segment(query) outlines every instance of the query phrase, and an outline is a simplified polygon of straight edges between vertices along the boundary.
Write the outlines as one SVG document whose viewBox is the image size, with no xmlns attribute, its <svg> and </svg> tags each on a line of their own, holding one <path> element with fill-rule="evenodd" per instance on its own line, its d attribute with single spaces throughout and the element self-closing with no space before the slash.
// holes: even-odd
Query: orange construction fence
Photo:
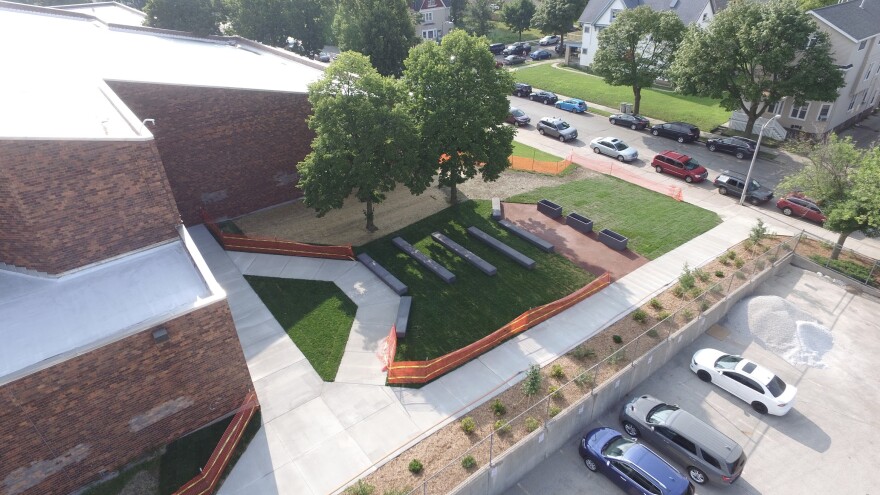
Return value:
<svg viewBox="0 0 880 495">
<path fill-rule="evenodd" d="M 251 237 L 241 234 L 232 234 L 223 232 L 210 216 L 206 210 L 202 208 L 201 215 L 206 226 L 225 250 L 296 256 L 335 259 L 354 260 L 355 258 L 351 245 L 339 246 L 330 246 L 310 244 L 293 241 L 256 237 Z"/>
<path fill-rule="evenodd" d="M 678 201 L 683 201 L 683 195 L 681 187 L 662 184 L 648 178 L 632 171 L 632 167 L 598 155 L 582 156 L 571 152 L 568 158 L 569 161 L 589 170 L 616 177 L 628 182 L 659 193 L 667 195 Z"/>
<path fill-rule="evenodd" d="M 392 362 L 388 369 L 388 384 L 416 383 L 426 383 L 460 366 L 491 349 L 502 342 L 546 320 L 564 310 L 584 300 L 610 284 L 610 274 L 607 272 L 582 288 L 558 300 L 527 311 L 491 334 L 467 346 L 437 358 L 426 361 L 414 361 Z M 396 346 L 396 336 L 393 330 L 388 339 L 395 342 L 387 344 Z"/>
<path fill-rule="evenodd" d="M 213 493 L 221 476 L 228 465 L 231 456 L 239 442 L 248 424 L 260 406 L 254 391 L 250 391 L 236 414 L 225 431 L 214 451 L 200 473 L 176 491 L 173 495 L 204 495 Z"/>
<path fill-rule="evenodd" d="M 523 170 L 556 175 L 560 174 L 571 164 L 571 160 L 562 160 L 557 162 L 541 161 L 526 157 L 516 156 L 510 156 L 511 168 L 518 170 Z"/>
</svg>

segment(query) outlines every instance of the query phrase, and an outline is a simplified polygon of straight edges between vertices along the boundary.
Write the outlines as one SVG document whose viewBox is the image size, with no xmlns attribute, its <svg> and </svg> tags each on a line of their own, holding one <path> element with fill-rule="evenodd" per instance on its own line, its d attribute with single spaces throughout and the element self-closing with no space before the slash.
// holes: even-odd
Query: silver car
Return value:
<svg viewBox="0 0 880 495">
<path fill-rule="evenodd" d="M 561 119 L 550 117 L 543 117 L 536 125 L 539 133 L 543 135 L 548 135 L 556 138 L 563 142 L 577 138 L 578 134 L 576 129 Z"/>
<path fill-rule="evenodd" d="M 638 158 L 638 153 L 636 149 L 631 147 L 621 140 L 613 137 L 605 137 L 603 138 L 597 138 L 591 141 L 590 146 L 596 154 L 604 154 L 613 157 L 622 162 L 628 162 Z"/>
</svg>

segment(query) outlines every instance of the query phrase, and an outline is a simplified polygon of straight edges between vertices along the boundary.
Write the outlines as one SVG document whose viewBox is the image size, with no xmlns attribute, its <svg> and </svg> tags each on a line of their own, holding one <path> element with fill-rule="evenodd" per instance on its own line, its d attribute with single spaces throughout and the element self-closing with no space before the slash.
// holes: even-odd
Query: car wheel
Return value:
<svg viewBox="0 0 880 495">
<path fill-rule="evenodd" d="M 691 479 L 697 484 L 701 485 L 706 484 L 707 478 L 704 472 L 699 469 L 695 467 L 691 466 L 692 467 L 688 467 L 688 474 Z"/>
<path fill-rule="evenodd" d="M 575 113 L 576 109 L 575 107 L 572 107 L 570 110 L 571 113 Z"/>
<path fill-rule="evenodd" d="M 787 207 L 782 210 L 782 213 L 787 216 L 791 216 L 792 214 L 792 210 L 789 208 Z"/>
<path fill-rule="evenodd" d="M 655 130 L 653 130 L 651 131 L 654 136 L 658 136 L 659 135 L 659 131 Z"/>
<path fill-rule="evenodd" d="M 762 414 L 767 414 L 768 411 L 767 407 L 764 403 L 757 401 L 756 401 L 751 404 L 753 409 L 758 413 L 764 415 Z"/>
<path fill-rule="evenodd" d="M 705 370 L 699 370 L 697 373 L 697 377 L 701 380 L 705 382 L 710 383 L 711 381 L 711 375 Z"/>
<path fill-rule="evenodd" d="M 626 433 L 632 437 L 639 437 L 640 433 L 639 429 L 633 423 L 626 421 L 622 421 L 623 428 Z"/>
<path fill-rule="evenodd" d="M 546 99 L 542 102 L 546 105 L 549 105 L 550 103 L 550 101 Z"/>
<path fill-rule="evenodd" d="M 622 155 L 618 155 L 617 158 L 618 161 L 623 162 L 625 161 L 625 157 Z"/>
<path fill-rule="evenodd" d="M 728 190 L 724 187 L 720 187 L 719 186 L 718 191 L 721 195 L 726 195 L 728 194 Z"/>
<path fill-rule="evenodd" d="M 748 197 L 748 202 L 753 205 L 757 206 L 759 203 L 758 199 L 754 197 L 750 197 L 749 199 Z"/>
<path fill-rule="evenodd" d="M 558 139 L 559 139 L 560 142 L 565 142 L 566 140 L 564 136 L 562 135 L 560 135 Z"/>
<path fill-rule="evenodd" d="M 598 147 L 594 147 L 596 148 L 593 148 L 594 153 L 596 154 L 600 154 L 600 149 Z"/>
<path fill-rule="evenodd" d="M 629 127 L 633 130 L 637 130 L 637 127 L 639 127 L 635 124 L 633 124 Z"/>
<path fill-rule="evenodd" d="M 716 146 L 713 144 L 712 144 L 708 146 L 709 151 L 714 152 L 716 151 Z"/>
<path fill-rule="evenodd" d="M 531 101 L 535 101 L 535 97 L 530 95 L 529 98 Z"/>
<path fill-rule="evenodd" d="M 514 123 L 516 127 L 520 127 L 522 124 L 519 122 L 517 121 Z"/>
<path fill-rule="evenodd" d="M 663 172 L 662 167 L 658 166 L 656 166 L 655 169 L 657 173 L 661 173 Z"/>
<path fill-rule="evenodd" d="M 693 178 L 690 176 L 686 176 L 684 180 L 688 183 L 692 183 L 693 182 Z"/>
<path fill-rule="evenodd" d="M 586 467 L 591 471 L 596 471 L 598 466 L 597 466 L 596 462 L 589 458 L 585 458 L 584 461 Z"/>
<path fill-rule="evenodd" d="M 679 143 L 684 143 L 684 141 L 685 141 L 683 137 L 678 137 L 677 140 Z"/>
<path fill-rule="evenodd" d="M 612 125 L 616 125 L 616 119 L 610 119 L 609 121 Z"/>
<path fill-rule="evenodd" d="M 539 128 L 538 130 L 541 135 L 544 135 L 545 133 L 543 128 Z"/>
<path fill-rule="evenodd" d="M 745 156 L 743 152 L 740 151 L 736 153 L 735 156 L 738 159 L 743 159 Z"/>
</svg>

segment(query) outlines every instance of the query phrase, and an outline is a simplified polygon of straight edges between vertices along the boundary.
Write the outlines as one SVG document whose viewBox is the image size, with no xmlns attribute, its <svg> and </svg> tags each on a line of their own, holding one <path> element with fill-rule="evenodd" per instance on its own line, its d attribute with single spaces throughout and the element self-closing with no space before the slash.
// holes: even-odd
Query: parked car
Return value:
<svg viewBox="0 0 880 495">
<path fill-rule="evenodd" d="M 715 349 L 706 348 L 697 351 L 692 358 L 690 367 L 702 381 L 712 383 L 750 404 L 755 411 L 761 414 L 784 415 L 792 408 L 797 391 L 796 387 L 786 383 L 770 371 L 741 356 L 728 354 Z"/>
<path fill-rule="evenodd" d="M 719 151 L 733 154 L 737 159 L 750 158 L 754 155 L 758 144 L 753 140 L 747 138 L 735 137 L 718 138 L 708 139 L 706 145 L 709 150 L 713 152 Z"/>
<path fill-rule="evenodd" d="M 633 437 L 641 437 L 664 454 L 685 467 L 685 472 L 691 480 L 698 484 L 704 484 L 709 480 L 730 484 L 739 478 L 746 461 L 746 456 L 741 446 L 719 431 L 676 405 L 667 404 L 649 395 L 643 395 L 632 400 L 624 406 L 620 414 L 620 418 L 625 433 Z"/>
<path fill-rule="evenodd" d="M 529 97 L 530 101 L 538 101 L 548 105 L 555 104 L 558 100 L 557 95 L 551 92 L 547 91 L 538 91 L 530 93 Z"/>
<path fill-rule="evenodd" d="M 529 124 L 531 119 L 520 109 L 515 107 L 510 107 L 506 122 L 514 125 L 518 127 Z"/>
<path fill-rule="evenodd" d="M 576 139 L 578 135 L 577 130 L 566 122 L 558 118 L 549 117 L 545 117 L 540 119 L 536 126 L 540 134 L 558 138 L 562 142 L 574 139 Z"/>
<path fill-rule="evenodd" d="M 655 125 L 651 129 L 651 133 L 655 136 L 661 136 L 675 139 L 680 143 L 696 141 L 700 135 L 700 130 L 694 125 L 682 122 L 671 122 Z"/>
<path fill-rule="evenodd" d="M 657 173 L 666 173 L 684 179 L 687 183 L 697 182 L 701 182 L 707 178 L 708 174 L 708 170 L 691 157 L 671 150 L 661 152 L 654 157 L 651 164 L 655 169 Z"/>
<path fill-rule="evenodd" d="M 742 195 L 746 180 L 746 177 L 741 174 L 727 170 L 724 170 L 714 181 L 714 185 L 718 188 L 718 192 L 723 195 L 731 193 L 739 197 Z M 773 191 L 760 185 L 758 181 L 752 178 L 745 199 L 752 204 L 756 205 L 766 202 L 773 198 Z"/>
<path fill-rule="evenodd" d="M 557 54 L 561 54 L 565 53 L 566 45 L 562 43 L 558 43 L 554 49 L 554 50 Z"/>
<path fill-rule="evenodd" d="M 612 428 L 601 427 L 589 431 L 580 442 L 579 452 L 589 470 L 603 474 L 627 494 L 662 495 L 691 495 L 695 493 L 694 486 L 675 468 L 645 446 L 623 436 Z"/>
<path fill-rule="evenodd" d="M 813 221 L 821 224 L 825 222 L 826 217 L 815 202 L 806 198 L 791 194 L 777 200 L 776 207 L 780 209 L 785 216 L 793 216 Z"/>
<path fill-rule="evenodd" d="M 531 46 L 526 42 L 517 42 L 507 46 L 507 47 L 502 50 L 502 55 L 527 55 L 531 50 Z"/>
<path fill-rule="evenodd" d="M 534 89 L 529 85 L 524 83 L 515 83 L 514 88 L 512 94 L 516 96 L 525 97 L 530 96 Z"/>
<path fill-rule="evenodd" d="M 629 146 L 623 141 L 614 137 L 595 138 L 590 142 L 590 146 L 596 154 L 604 154 L 615 158 L 619 161 L 632 161 L 639 157 L 636 149 Z"/>
<path fill-rule="evenodd" d="M 504 65 L 514 65 L 523 64 L 526 60 L 526 58 L 518 55 L 509 55 L 504 57 L 503 61 Z"/>
<path fill-rule="evenodd" d="M 501 43 L 493 43 L 489 45 L 489 51 L 494 54 L 496 55 L 501 54 L 504 49 L 505 49 L 505 44 Z"/>
<path fill-rule="evenodd" d="M 588 107 L 585 101 L 578 99 L 572 98 L 565 100 L 561 101 L 557 101 L 555 104 L 556 108 L 574 113 L 582 113 L 587 111 Z"/>
<path fill-rule="evenodd" d="M 327 53 L 322 51 L 317 56 L 316 54 L 315 59 L 321 62 L 327 63 L 331 62 L 331 58 L 330 54 Z"/>
<path fill-rule="evenodd" d="M 529 57 L 533 60 L 540 60 L 549 59 L 552 57 L 552 53 L 545 49 L 540 49 L 530 54 Z"/>
<path fill-rule="evenodd" d="M 543 46 L 554 45 L 558 44 L 561 38 L 557 35 L 549 35 L 545 36 L 539 40 L 539 45 Z"/>
<path fill-rule="evenodd" d="M 645 129 L 649 124 L 648 119 L 636 114 L 612 114 L 609 118 L 609 122 L 613 125 L 617 125 L 629 127 L 634 130 Z"/>
</svg>

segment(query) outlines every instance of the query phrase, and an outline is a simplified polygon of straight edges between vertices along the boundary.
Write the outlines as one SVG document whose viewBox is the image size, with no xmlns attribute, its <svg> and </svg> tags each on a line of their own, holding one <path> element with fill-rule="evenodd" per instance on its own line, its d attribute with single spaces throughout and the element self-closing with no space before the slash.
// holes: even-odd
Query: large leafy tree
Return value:
<svg viewBox="0 0 880 495">
<path fill-rule="evenodd" d="M 380 74 L 399 76 L 403 69 L 403 61 L 406 57 L 410 48 L 418 43 L 420 38 L 415 33 L 415 13 L 410 9 L 406 0 L 344 0 L 339 3 L 333 24 L 333 31 L 339 45 L 340 49 L 356 51 L 368 56 Z"/>
<path fill-rule="evenodd" d="M 514 82 L 508 71 L 495 69 L 494 57 L 486 49 L 487 39 L 473 36 L 457 29 L 443 38 L 442 44 L 424 43 L 414 48 L 405 62 L 404 81 L 411 95 L 412 112 L 420 126 L 422 160 L 439 167 L 439 184 L 451 188 L 451 202 L 457 202 L 457 186 L 479 174 L 484 181 L 495 181 L 508 166 L 512 149 L 513 127 L 503 125 L 509 109 L 508 95 Z"/>
<path fill-rule="evenodd" d="M 536 12 L 536 8 L 534 4 L 531 0 L 516 0 L 510 3 L 505 4 L 502 10 L 501 15 L 506 25 L 512 30 L 518 33 L 520 42 L 522 39 L 522 32 L 530 27 L 532 18 Z"/>
<path fill-rule="evenodd" d="M 646 5 L 621 12 L 610 26 L 601 31 L 598 40 L 598 50 L 595 55 L 592 67 L 597 74 L 603 77 L 607 84 L 619 86 L 631 86 L 634 98 L 634 112 L 639 113 L 642 88 L 651 87 L 654 80 L 665 74 L 680 43 L 686 28 L 677 15 L 671 11 L 656 11 Z"/>
<path fill-rule="evenodd" d="M 798 3 L 801 10 L 805 12 L 811 10 L 817 9 L 823 7 L 833 5 L 839 3 L 837 0 L 798 0 Z"/>
<path fill-rule="evenodd" d="M 565 33 L 572 31 L 574 22 L 582 12 L 586 2 L 582 0 L 544 0 L 538 8 L 532 20 L 532 26 L 538 29 L 542 33 L 546 35 L 556 34 L 560 36 L 560 44 L 562 44 Z"/>
<path fill-rule="evenodd" d="M 720 99 L 723 107 L 729 110 L 740 109 L 747 115 L 746 133 L 750 134 L 758 117 L 787 95 L 800 105 L 808 100 L 833 101 L 838 97 L 838 89 L 844 86 L 844 79 L 833 58 L 827 34 L 819 31 L 811 16 L 801 11 L 794 0 L 772 0 L 767 3 L 758 3 L 752 0 L 737 0 L 717 15 L 706 30 L 692 25 L 686 34 L 670 70 L 670 74 L 681 92 Z"/>
<path fill-rule="evenodd" d="M 299 187 L 304 191 L 304 203 L 322 215 L 333 209 L 341 208 L 345 199 L 353 194 L 365 204 L 366 228 L 371 231 L 377 230 L 374 221 L 374 205 L 383 202 L 386 193 L 402 183 L 415 194 L 422 193 L 432 180 L 434 165 L 417 161 L 418 140 L 417 129 L 406 105 L 406 99 L 402 83 L 392 78 L 380 75 L 366 56 L 348 50 L 329 66 L 322 79 L 309 87 L 309 99 L 314 111 L 308 122 L 317 135 L 312 143 L 313 151 L 299 164 L 300 180 Z"/>
<path fill-rule="evenodd" d="M 478 36 L 484 36 L 488 35 L 491 28 L 492 9 L 490 6 L 490 0 L 472 0 L 465 9 L 464 16 L 464 29 L 471 34 Z"/>
<path fill-rule="evenodd" d="M 144 8 L 146 16 L 145 25 L 153 27 L 191 32 L 200 35 L 220 34 L 219 26 L 225 19 L 222 0 L 148 0 Z"/>
<path fill-rule="evenodd" d="M 463 22 L 465 9 L 468 3 L 467 0 L 449 0 L 445 3 L 450 7 L 450 20 L 455 23 L 459 24 Z"/>
<path fill-rule="evenodd" d="M 300 41 L 300 49 L 304 55 L 311 55 L 320 51 L 326 43 L 333 12 L 332 8 L 333 4 L 332 0 L 228 0 L 232 27 L 235 32 L 241 36 L 274 46 L 286 45 L 288 36 Z"/>
</svg>

